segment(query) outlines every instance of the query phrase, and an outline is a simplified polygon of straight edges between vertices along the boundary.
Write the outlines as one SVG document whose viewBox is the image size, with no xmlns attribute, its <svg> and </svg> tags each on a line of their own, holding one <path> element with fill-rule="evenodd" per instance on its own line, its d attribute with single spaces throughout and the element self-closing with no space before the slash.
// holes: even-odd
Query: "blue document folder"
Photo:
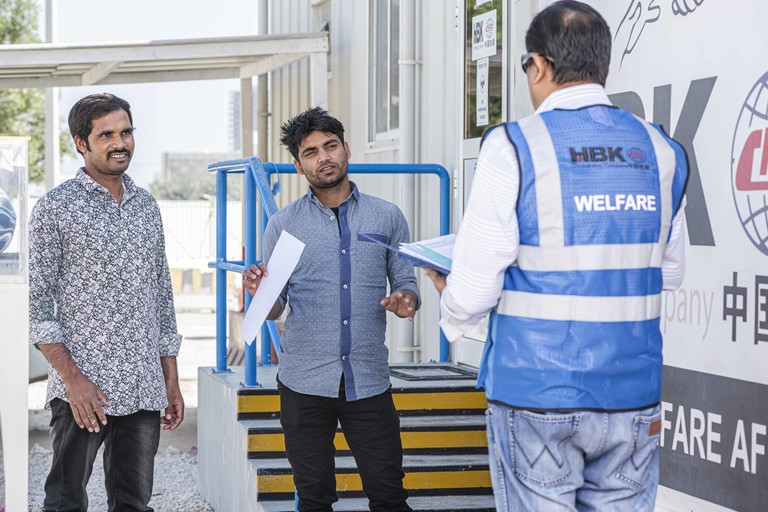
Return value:
<svg viewBox="0 0 768 512">
<path fill-rule="evenodd" d="M 362 233 L 358 233 L 358 240 L 374 243 L 385 247 L 397 253 L 399 257 L 403 258 L 410 262 L 415 266 L 427 268 L 432 268 L 446 275 L 450 272 L 452 262 L 450 257 L 455 239 L 455 235 L 451 234 L 436 238 L 419 242 L 404 244 L 400 244 L 400 247 L 395 247 L 388 244 L 386 238 L 378 234 Z"/>
</svg>

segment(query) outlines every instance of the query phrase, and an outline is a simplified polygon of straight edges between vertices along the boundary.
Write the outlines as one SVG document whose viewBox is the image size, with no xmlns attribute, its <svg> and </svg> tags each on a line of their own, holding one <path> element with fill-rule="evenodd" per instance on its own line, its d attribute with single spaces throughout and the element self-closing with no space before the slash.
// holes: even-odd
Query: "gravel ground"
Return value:
<svg viewBox="0 0 768 512">
<path fill-rule="evenodd" d="M 186 405 L 186 416 L 181 426 L 174 432 L 162 431 L 159 450 L 155 460 L 155 475 L 153 495 L 150 505 L 158 512 L 206 512 L 214 510 L 202 499 L 197 490 L 197 367 L 215 364 L 215 344 L 213 337 L 215 322 L 213 314 L 199 314 L 185 313 L 177 315 L 179 330 L 185 337 L 178 360 L 180 384 Z M 30 447 L 29 464 L 29 510 L 35 512 L 40 510 L 44 497 L 43 491 L 45 479 L 50 468 L 52 456 L 48 424 L 51 413 L 42 409 L 45 398 L 46 381 L 29 384 L 29 443 Z M 96 459 L 93 472 L 87 488 L 89 499 L 89 511 L 107 511 L 102 458 L 100 454 Z M 0 512 L 3 510 L 5 485 L 2 465 L 0 462 Z"/>
<path fill-rule="evenodd" d="M 150 504 L 157 512 L 205 512 L 214 510 L 197 493 L 197 462 L 196 453 L 182 453 L 171 446 L 155 457 L 155 480 L 152 498 Z M 38 511 L 42 506 L 44 497 L 43 488 L 46 476 L 51 464 L 52 452 L 36 444 L 30 452 L 29 463 L 30 467 L 29 496 L 30 511 Z M 104 480 L 102 459 L 100 455 L 96 460 L 93 473 L 87 488 L 89 499 L 89 510 L 102 511 L 107 510 L 107 501 Z"/>
</svg>

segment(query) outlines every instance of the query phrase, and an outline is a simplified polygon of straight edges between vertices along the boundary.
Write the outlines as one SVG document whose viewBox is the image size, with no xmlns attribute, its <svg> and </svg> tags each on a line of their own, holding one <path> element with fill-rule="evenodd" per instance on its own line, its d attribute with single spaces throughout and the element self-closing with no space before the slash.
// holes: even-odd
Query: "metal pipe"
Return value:
<svg viewBox="0 0 768 512">
<path fill-rule="evenodd" d="M 273 337 L 273 333 L 269 328 L 270 323 L 275 324 L 271 321 L 265 321 L 265 322 L 261 330 L 261 364 L 266 365 L 272 364 L 271 358 L 270 341 Z M 269 215 L 262 201 L 260 208 L 260 230 L 259 241 L 263 240 Z M 259 253 L 260 259 L 264 259 L 263 252 L 263 248 L 260 242 Z M 259 194 L 264 194 L 264 190 L 260 190 Z M 279 335 L 276 339 L 279 344 Z M 276 327 L 274 332 L 277 332 Z M 268 194 L 271 192 L 265 192 Z"/>
<path fill-rule="evenodd" d="M 416 2 L 402 2 L 400 6 L 400 17 L 397 21 L 400 25 L 400 46 L 398 63 L 399 69 L 399 94 L 400 102 L 398 112 L 399 119 L 398 128 L 400 133 L 399 142 L 398 159 L 401 164 L 411 164 L 415 162 L 415 106 L 416 102 L 415 77 L 416 58 L 415 51 L 415 10 Z M 417 360 L 414 350 L 414 325 L 410 322 L 397 320 L 394 325 L 392 355 L 393 362 L 412 362 Z M 409 225 L 414 226 L 415 211 L 414 202 L 414 175 L 397 175 L 396 180 L 398 203 Z"/>
<path fill-rule="evenodd" d="M 257 259 L 256 252 L 257 248 L 256 241 L 256 212 L 258 205 L 256 201 L 256 186 L 254 177 L 252 172 L 245 172 L 245 176 L 244 227 L 244 265 L 247 269 L 251 264 L 255 264 Z M 244 341 L 245 361 L 245 386 L 258 386 L 256 365 L 257 359 L 255 342 L 249 344 Z M 250 295 L 244 289 L 243 293 L 245 300 L 245 311 L 247 311 L 251 301 Z"/>
<path fill-rule="evenodd" d="M 58 87 L 45 88 L 45 146 L 44 164 L 45 168 L 45 189 L 50 190 L 58 184 L 60 170 L 60 141 L 59 118 L 59 100 Z M 53 43 L 57 41 L 57 22 L 58 0 L 46 0 L 45 5 L 46 31 L 46 43 Z"/>
<path fill-rule="evenodd" d="M 244 263 L 242 261 L 238 262 L 225 260 L 221 262 L 213 262 L 208 264 L 209 268 L 223 269 L 224 270 L 242 274 L 245 269 Z"/>
<path fill-rule="evenodd" d="M 216 372 L 227 372 L 227 349 L 226 326 L 227 315 L 226 300 L 226 269 L 217 266 L 216 275 L 216 285 L 217 289 L 216 300 Z M 227 195 L 227 175 L 225 171 L 218 171 L 216 175 L 216 260 L 218 265 L 226 260 L 227 243 L 226 235 L 227 207 L 226 203 Z"/>
</svg>

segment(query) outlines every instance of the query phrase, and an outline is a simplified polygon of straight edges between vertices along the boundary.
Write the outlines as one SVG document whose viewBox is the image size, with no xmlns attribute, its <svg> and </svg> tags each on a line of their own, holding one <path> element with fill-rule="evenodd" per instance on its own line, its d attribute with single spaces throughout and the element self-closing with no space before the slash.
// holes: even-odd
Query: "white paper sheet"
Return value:
<svg viewBox="0 0 768 512">
<path fill-rule="evenodd" d="M 249 345 L 254 341 L 267 316 L 296 266 L 303 251 L 305 244 L 284 230 L 281 234 L 276 244 L 269 261 L 267 263 L 268 276 L 262 279 L 257 290 L 254 295 L 241 325 L 240 332 L 243 340 Z"/>
</svg>

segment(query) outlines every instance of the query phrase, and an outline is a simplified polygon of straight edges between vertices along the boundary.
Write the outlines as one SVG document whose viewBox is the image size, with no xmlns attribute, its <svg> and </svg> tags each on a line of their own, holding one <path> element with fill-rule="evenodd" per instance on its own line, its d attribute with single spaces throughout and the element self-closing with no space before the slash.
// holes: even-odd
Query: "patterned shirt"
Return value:
<svg viewBox="0 0 768 512">
<path fill-rule="evenodd" d="M 182 337 L 177 333 L 170 276 L 165 254 L 163 230 L 159 208 L 150 194 L 135 185 L 130 177 L 123 175 L 124 194 L 119 205 L 108 191 L 80 169 L 74 179 L 69 180 L 42 196 L 33 209 L 30 221 L 30 340 L 34 345 L 60 343 L 66 346 L 79 370 L 105 393 L 112 406 L 104 411 L 110 415 L 128 415 L 140 410 L 162 410 L 168 403 L 160 356 L 177 356 Z M 54 398 L 67 399 L 66 389 L 57 371 L 50 366 L 46 405 Z"/>
<path fill-rule="evenodd" d="M 358 233 L 372 234 L 393 247 L 409 240 L 408 226 L 402 212 L 393 204 L 359 192 L 352 182 L 352 194 L 338 207 L 338 220 L 333 210 L 322 205 L 311 191 L 275 214 L 269 220 L 263 240 L 264 261 L 268 260 L 283 229 L 306 244 L 299 262 L 280 298 L 283 307 L 288 303 L 289 309 L 279 355 L 279 380 L 294 392 L 326 397 L 338 397 L 341 377 L 343 373 L 347 400 L 353 401 L 381 394 L 389 388 L 388 350 L 385 345 L 386 311 L 379 302 L 386 296 L 388 280 L 392 291 L 411 290 L 419 297 L 412 265 L 381 245 L 358 240 Z"/>
</svg>

